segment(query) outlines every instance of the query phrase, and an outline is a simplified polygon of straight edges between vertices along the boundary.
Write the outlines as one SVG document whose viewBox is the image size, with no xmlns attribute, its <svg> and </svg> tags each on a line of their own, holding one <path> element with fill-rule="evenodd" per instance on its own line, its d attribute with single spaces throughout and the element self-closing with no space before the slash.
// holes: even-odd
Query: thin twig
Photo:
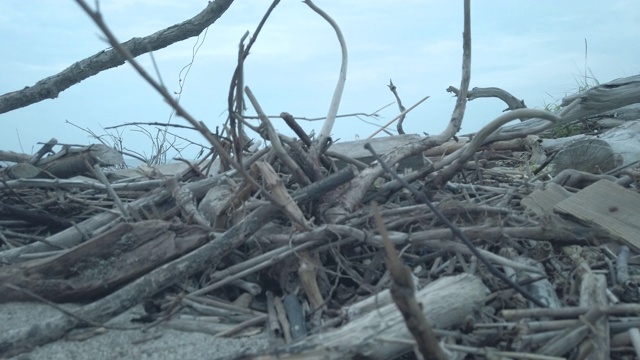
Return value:
<svg viewBox="0 0 640 360">
<path fill-rule="evenodd" d="M 241 158 L 244 143 L 243 133 L 241 124 L 236 124 L 233 114 L 234 94 L 235 92 L 236 107 L 236 111 L 241 117 L 244 105 L 242 97 L 244 85 L 244 73 L 243 75 L 244 62 L 250 52 L 251 48 L 257 39 L 263 27 L 270 15 L 281 0 L 274 0 L 269 7 L 258 25 L 254 33 L 246 47 L 242 46 L 249 33 L 247 31 L 240 40 L 239 47 L 238 62 L 233 74 L 229 90 L 228 101 L 228 121 L 231 128 L 230 133 L 233 143 L 234 152 L 237 158 L 239 163 L 243 163 Z"/>
<path fill-rule="evenodd" d="M 406 109 L 403 105 L 401 100 L 397 92 L 397 88 L 393 83 L 391 79 L 390 78 L 390 83 L 388 86 L 391 92 L 392 92 L 396 99 L 398 106 L 399 110 L 402 114 Z M 405 134 L 405 132 L 402 126 L 405 118 L 405 116 L 402 116 L 399 120 L 396 126 L 399 135 L 400 134 Z"/>
<path fill-rule="evenodd" d="M 266 22 L 271 13 L 275 8 L 279 4 L 280 0 L 274 0 L 261 20 L 249 41 L 247 45 L 244 49 L 241 63 L 240 58 L 238 64 L 233 74 L 230 86 L 228 100 L 228 110 L 230 114 L 233 112 L 234 94 L 242 95 L 242 91 L 238 92 L 234 92 L 234 90 L 237 86 L 237 81 L 241 70 L 242 62 L 246 59 L 262 28 Z M 246 35 L 241 38 L 244 39 Z"/>
<path fill-rule="evenodd" d="M 266 116 L 256 98 L 248 86 L 246 86 L 245 91 L 252 105 L 266 128 L 268 140 L 271 142 L 273 149 L 277 157 L 282 161 L 284 165 L 288 167 L 295 177 L 296 181 L 302 186 L 308 186 L 311 182 L 305 173 L 300 168 L 296 162 L 288 155 L 282 144 L 278 135 L 270 121 Z"/>
<path fill-rule="evenodd" d="M 397 116 L 391 120 L 386 124 L 372 134 L 366 139 L 370 139 L 372 138 L 384 129 L 386 128 L 402 117 L 404 116 L 415 108 L 430 97 L 431 96 L 427 96 L 422 99 L 409 108 L 402 112 Z"/>
<path fill-rule="evenodd" d="M 244 74 L 244 58 L 245 56 L 244 41 L 249 34 L 248 30 L 240 40 L 238 54 L 238 64 L 234 73 L 235 81 L 235 97 L 236 103 L 234 115 L 242 117 L 244 108 L 243 98 Z M 234 153 L 240 165 L 242 162 L 242 154 L 244 146 L 243 127 L 241 122 L 235 123 L 235 116 L 233 116 L 229 116 L 230 131 L 233 145 Z M 231 94 L 228 97 L 233 98 Z M 231 114 L 231 109 L 229 109 L 229 113 Z M 232 89 L 229 91 L 233 91 L 233 87 Z"/>
</svg>

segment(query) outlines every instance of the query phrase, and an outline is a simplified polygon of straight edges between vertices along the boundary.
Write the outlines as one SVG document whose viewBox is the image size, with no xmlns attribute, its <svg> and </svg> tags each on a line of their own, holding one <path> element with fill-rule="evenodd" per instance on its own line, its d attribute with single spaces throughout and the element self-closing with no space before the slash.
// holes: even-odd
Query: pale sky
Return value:
<svg viewBox="0 0 640 360">
<path fill-rule="evenodd" d="M 472 58 L 471 87 L 500 87 L 525 100 L 528 107 L 541 107 L 575 91 L 584 80 L 585 38 L 588 43 L 587 67 L 600 83 L 640 73 L 640 7 L 637 0 L 583 1 L 472 0 Z M 350 51 L 347 82 L 339 113 L 372 112 L 395 100 L 386 85 L 392 78 L 406 108 L 428 95 L 432 96 L 406 117 L 405 130 L 409 133 L 440 133 L 448 123 L 455 100 L 445 89 L 460 84 L 462 45 L 462 1 L 315 0 L 340 25 Z M 286 111 L 300 117 L 325 117 L 336 83 L 341 61 L 339 44 L 331 27 L 299 0 L 282 0 L 265 26 L 246 63 L 245 81 L 270 116 Z M 107 134 L 105 127 L 131 122 L 168 122 L 171 111 L 158 94 L 125 64 L 87 79 L 61 93 L 59 97 L 0 115 L 0 149 L 32 153 L 53 136 L 61 143 L 86 145 L 96 141 L 66 121 L 101 135 Z M 97 28 L 72 0 L 1 0 L 0 13 L 0 94 L 22 89 L 108 47 Z M 181 102 L 190 113 L 213 129 L 225 121 L 227 92 L 235 64 L 239 38 L 248 30 L 252 33 L 271 1 L 236 0 L 222 17 L 210 27 L 184 83 Z M 147 0 L 110 0 L 101 2 L 103 17 L 120 41 L 142 37 L 192 17 L 207 6 L 207 1 Z M 171 92 L 179 91 L 180 70 L 189 64 L 198 39 L 192 38 L 154 53 L 163 80 Z M 477 99 L 468 105 L 461 133 L 474 132 L 500 114 L 506 105 L 497 100 Z M 333 136 L 343 141 L 367 137 L 378 128 L 354 117 L 338 119 Z M 150 155 L 152 143 L 137 127 L 119 129 L 126 147 Z M 380 112 L 380 119 L 366 119 L 383 125 L 399 113 L 395 104 Z M 169 130 L 205 146 L 207 142 L 196 132 Z M 305 131 L 320 130 L 321 122 L 300 121 Z M 137 58 L 153 73 L 148 54 Z M 182 156 L 193 157 L 199 148 L 187 147 Z M 292 133 L 276 118 L 275 126 L 287 135 Z M 185 120 L 173 117 L 170 122 L 186 125 Z M 176 140 L 177 145 L 186 145 L 185 140 Z M 146 128 L 155 136 L 155 128 Z"/>
</svg>

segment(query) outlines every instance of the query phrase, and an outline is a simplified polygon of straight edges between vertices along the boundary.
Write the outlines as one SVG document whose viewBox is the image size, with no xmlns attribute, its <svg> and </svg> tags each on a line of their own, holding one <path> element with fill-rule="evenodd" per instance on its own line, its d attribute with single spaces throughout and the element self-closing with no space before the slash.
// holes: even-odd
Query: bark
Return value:
<svg viewBox="0 0 640 360">
<path fill-rule="evenodd" d="M 55 99 L 63 91 L 80 82 L 105 70 L 125 64 L 125 58 L 114 49 L 110 48 L 73 64 L 62 72 L 41 80 L 32 86 L 0 96 L 0 114 L 4 113 L 36 103 L 46 99 Z M 198 35 L 205 29 L 216 21 L 230 6 L 233 0 L 210 1 L 208 6 L 196 16 L 190 19 L 142 38 L 134 38 L 122 44 L 134 57 L 164 48 L 172 44 Z"/>
</svg>

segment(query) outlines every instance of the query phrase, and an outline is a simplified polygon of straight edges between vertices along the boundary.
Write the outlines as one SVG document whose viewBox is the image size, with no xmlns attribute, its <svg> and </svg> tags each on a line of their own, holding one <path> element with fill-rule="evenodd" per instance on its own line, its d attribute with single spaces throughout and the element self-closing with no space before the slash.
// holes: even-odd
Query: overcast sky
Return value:
<svg viewBox="0 0 640 360">
<path fill-rule="evenodd" d="M 588 46 L 586 65 L 600 83 L 640 73 L 640 8 L 636 0 L 529 1 L 489 0 L 472 2 L 472 58 L 471 87 L 500 87 L 525 100 L 528 107 L 541 107 L 575 91 L 584 81 L 586 39 Z M 340 25 L 349 49 L 349 69 L 339 113 L 370 113 L 394 101 L 386 85 L 392 78 L 406 108 L 425 96 L 432 96 L 405 119 L 406 132 L 437 134 L 445 128 L 456 100 L 444 90 L 450 85 L 459 87 L 462 49 L 462 1 L 315 0 L 316 4 L 330 14 Z M 127 64 L 91 77 L 61 93 L 59 97 L 0 115 L 0 149 L 31 153 L 53 136 L 61 143 L 88 144 L 96 142 L 69 122 L 100 135 L 119 131 L 126 147 L 148 155 L 152 149 L 151 141 L 136 126 L 107 131 L 105 127 L 131 122 L 169 122 L 171 110 L 151 88 Z M 340 48 L 332 28 L 300 0 L 282 0 L 265 26 L 246 63 L 246 81 L 267 113 L 275 116 L 284 110 L 300 117 L 325 117 L 340 69 Z M 97 28 L 72 0 L 1 0 L 0 13 L 0 94 L 22 89 L 108 47 Z M 247 29 L 252 33 L 270 2 L 265 0 L 236 0 L 225 14 L 200 39 L 192 38 L 154 53 L 163 80 L 171 92 L 179 92 L 181 75 L 184 85 L 180 101 L 190 113 L 213 129 L 224 122 L 228 86 L 235 66 L 238 41 Z M 207 6 L 207 1 L 147 0 L 110 0 L 101 2 L 102 16 L 121 41 L 142 37 L 192 17 Z M 476 131 L 501 113 L 505 106 L 497 100 L 478 99 L 469 103 L 461 133 Z M 337 120 L 333 137 L 345 140 L 367 137 L 378 128 L 352 116 Z M 366 120 L 384 124 L 399 113 L 395 104 Z M 198 41 L 202 42 L 186 80 L 179 72 L 188 65 Z M 199 144 L 207 143 L 197 132 L 176 132 Z M 307 132 L 318 131 L 322 123 L 300 121 Z M 198 149 L 189 146 L 182 155 L 192 158 Z M 148 54 L 138 58 L 152 72 Z M 280 120 L 274 120 L 278 129 L 291 135 Z M 172 123 L 186 124 L 183 119 L 173 118 Z M 176 145 L 187 145 L 186 141 L 178 139 Z M 156 128 L 147 128 L 154 136 Z"/>
</svg>

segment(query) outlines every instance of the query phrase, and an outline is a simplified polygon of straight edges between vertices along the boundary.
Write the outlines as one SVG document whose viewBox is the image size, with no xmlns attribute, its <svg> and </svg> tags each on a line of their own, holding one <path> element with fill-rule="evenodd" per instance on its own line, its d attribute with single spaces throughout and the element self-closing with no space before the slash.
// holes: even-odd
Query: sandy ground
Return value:
<svg viewBox="0 0 640 360">
<path fill-rule="evenodd" d="M 120 359 L 176 359 L 185 360 L 226 359 L 238 354 L 243 350 L 260 350 L 269 347 L 265 334 L 235 339 L 223 339 L 207 334 L 177 331 L 163 327 L 155 327 L 146 331 L 139 330 L 108 330 L 104 333 L 81 341 L 75 339 L 88 332 L 73 332 L 67 337 L 11 358 L 23 360 L 33 359 L 62 360 L 84 359 L 95 360 Z M 59 311 L 43 304 L 31 303 L 8 303 L 0 305 L 0 332 L 19 327 L 23 327 L 50 317 L 59 316 Z M 143 313 L 142 307 L 136 307 L 110 321 L 108 325 L 129 327 L 136 326 L 130 320 L 139 316 Z M 69 309 L 74 305 L 67 305 Z"/>
</svg>

